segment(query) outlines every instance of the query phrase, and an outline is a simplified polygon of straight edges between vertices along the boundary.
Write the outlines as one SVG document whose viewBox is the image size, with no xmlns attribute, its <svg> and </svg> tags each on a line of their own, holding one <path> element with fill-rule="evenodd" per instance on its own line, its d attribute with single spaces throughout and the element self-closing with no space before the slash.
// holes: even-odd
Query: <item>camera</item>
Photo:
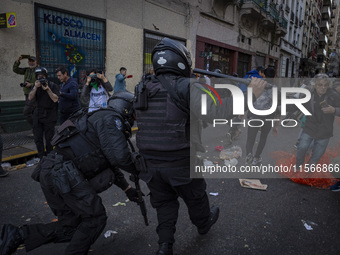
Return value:
<svg viewBox="0 0 340 255">
<path fill-rule="evenodd" d="M 92 74 L 91 76 L 90 74 L 91 79 L 91 83 L 96 83 L 98 79 L 96 74 Z"/>
<path fill-rule="evenodd" d="M 23 82 L 25 83 L 20 83 L 20 87 L 25 87 L 27 84 L 27 82 Z"/>
<path fill-rule="evenodd" d="M 40 81 L 38 82 L 40 82 L 42 86 L 46 87 L 48 81 L 46 80 L 48 79 L 42 78 L 38 80 Z"/>
</svg>

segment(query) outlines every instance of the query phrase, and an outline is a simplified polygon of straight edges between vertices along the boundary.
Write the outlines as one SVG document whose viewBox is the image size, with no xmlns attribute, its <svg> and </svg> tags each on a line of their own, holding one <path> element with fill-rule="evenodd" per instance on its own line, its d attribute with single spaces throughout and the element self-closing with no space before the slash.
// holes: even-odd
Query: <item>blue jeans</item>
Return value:
<svg viewBox="0 0 340 255">
<path fill-rule="evenodd" d="M 307 163 L 310 164 L 317 164 L 320 159 L 326 150 L 327 147 L 329 142 L 330 138 L 324 139 L 315 140 L 314 138 L 303 132 L 301 135 L 300 140 L 300 144 L 299 142 L 296 158 L 296 167 L 298 167 L 304 163 L 305 157 L 306 154 L 312 142 L 314 141 L 314 144 L 312 148 L 312 153 L 311 157 Z"/>
</svg>

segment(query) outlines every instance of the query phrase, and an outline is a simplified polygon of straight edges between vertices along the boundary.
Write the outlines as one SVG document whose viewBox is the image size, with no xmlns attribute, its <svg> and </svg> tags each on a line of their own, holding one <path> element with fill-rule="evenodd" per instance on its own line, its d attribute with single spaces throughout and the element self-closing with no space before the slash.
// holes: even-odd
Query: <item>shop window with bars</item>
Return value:
<svg viewBox="0 0 340 255">
<path fill-rule="evenodd" d="M 86 79 L 86 71 L 93 68 L 97 68 L 105 71 L 106 32 L 106 27 L 105 20 L 76 13 L 39 4 L 35 4 L 36 38 L 38 63 L 48 69 L 50 78 L 58 83 L 55 73 L 56 69 L 61 66 L 65 66 L 69 70 L 70 76 L 77 79 L 79 84 L 83 84 Z"/>
</svg>

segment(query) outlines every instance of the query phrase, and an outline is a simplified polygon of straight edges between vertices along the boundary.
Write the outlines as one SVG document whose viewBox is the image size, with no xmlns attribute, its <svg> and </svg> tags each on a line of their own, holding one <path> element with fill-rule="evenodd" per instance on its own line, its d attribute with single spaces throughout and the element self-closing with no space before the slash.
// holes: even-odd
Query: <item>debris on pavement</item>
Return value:
<svg viewBox="0 0 340 255">
<path fill-rule="evenodd" d="M 268 185 L 264 184 L 262 184 L 260 180 L 256 179 L 239 179 L 240 185 L 245 188 L 248 188 L 262 190 L 266 190 Z"/>
<path fill-rule="evenodd" d="M 215 150 L 220 151 L 221 151 L 225 148 L 222 146 L 217 146 L 216 145 Z"/>
<path fill-rule="evenodd" d="M 112 205 L 113 207 L 120 206 L 126 206 L 126 203 L 118 202 L 116 204 Z"/>
<path fill-rule="evenodd" d="M 208 193 L 213 196 L 218 196 L 220 194 L 218 192 L 214 193 L 212 192 Z"/>
<path fill-rule="evenodd" d="M 40 158 L 34 158 L 30 160 L 29 159 L 26 163 L 28 168 L 29 167 L 30 167 L 34 165 L 39 163 L 40 162 Z"/>
<path fill-rule="evenodd" d="M 234 159 L 232 158 L 238 159 L 236 158 L 242 157 L 242 149 L 238 146 L 233 146 L 233 147 L 226 149 L 222 150 L 219 155 L 220 159 L 229 160 Z"/>
<path fill-rule="evenodd" d="M 313 227 L 310 225 L 314 225 L 317 226 L 317 224 L 313 222 L 309 221 L 304 221 L 306 220 L 301 219 L 301 221 L 306 229 L 307 230 L 313 230 Z"/>
<path fill-rule="evenodd" d="M 203 160 L 204 166 L 214 166 L 213 162 L 206 159 Z"/>
<path fill-rule="evenodd" d="M 20 165 L 13 166 L 12 169 L 15 170 L 21 169 L 27 167 L 27 165 L 25 164 L 18 164 Z"/>
<path fill-rule="evenodd" d="M 226 166 L 236 166 L 238 164 L 238 160 L 235 158 L 230 159 L 232 160 L 224 160 L 225 167 Z"/>
<path fill-rule="evenodd" d="M 114 234 L 118 234 L 118 232 L 111 230 L 109 230 L 104 233 L 104 237 L 107 238 L 111 236 L 111 234 L 114 235 Z"/>
<path fill-rule="evenodd" d="M 7 162 L 6 163 L 2 163 L 1 165 L 3 169 L 7 171 L 11 170 L 11 166 L 12 168 L 11 163 Z"/>
</svg>

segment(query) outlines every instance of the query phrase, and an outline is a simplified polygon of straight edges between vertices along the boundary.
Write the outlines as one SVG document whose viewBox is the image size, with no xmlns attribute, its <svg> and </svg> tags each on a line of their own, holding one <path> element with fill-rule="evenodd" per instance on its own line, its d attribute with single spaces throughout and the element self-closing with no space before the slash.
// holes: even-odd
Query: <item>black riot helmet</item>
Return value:
<svg viewBox="0 0 340 255">
<path fill-rule="evenodd" d="M 38 79 L 38 75 L 41 74 L 45 75 L 46 79 L 48 78 L 48 72 L 46 68 L 44 67 L 37 67 L 35 70 L 35 76 L 37 81 Z"/>
<path fill-rule="evenodd" d="M 108 103 L 108 107 L 112 108 L 126 120 L 130 126 L 131 127 L 132 126 L 134 122 L 134 118 L 133 114 L 134 114 L 133 104 L 134 98 L 134 94 L 131 93 L 127 91 L 122 91 L 120 92 L 115 93 L 109 98 Z"/>
<path fill-rule="evenodd" d="M 152 52 L 152 57 L 151 55 L 154 70 L 156 75 L 164 73 L 173 73 L 182 76 L 186 77 L 190 77 L 191 73 L 191 68 L 192 62 L 190 54 L 188 50 L 183 44 L 179 42 L 165 37 L 155 46 Z"/>
</svg>

